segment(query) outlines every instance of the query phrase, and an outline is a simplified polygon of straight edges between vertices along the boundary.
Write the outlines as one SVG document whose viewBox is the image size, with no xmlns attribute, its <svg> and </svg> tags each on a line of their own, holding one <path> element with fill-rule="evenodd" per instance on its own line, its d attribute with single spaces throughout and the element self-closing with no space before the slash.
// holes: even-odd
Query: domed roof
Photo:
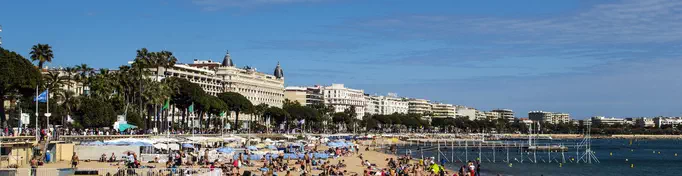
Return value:
<svg viewBox="0 0 682 176">
<path fill-rule="evenodd" d="M 277 78 L 283 78 L 284 76 L 284 74 L 279 62 L 278 62 L 276 67 L 274 71 L 274 76 Z"/>
<path fill-rule="evenodd" d="M 233 63 L 229 54 L 229 51 L 226 51 L 226 56 L 225 54 L 224 59 L 222 63 L 221 62 L 221 66 L 228 66 L 233 67 L 234 65 L 234 63 Z"/>
</svg>

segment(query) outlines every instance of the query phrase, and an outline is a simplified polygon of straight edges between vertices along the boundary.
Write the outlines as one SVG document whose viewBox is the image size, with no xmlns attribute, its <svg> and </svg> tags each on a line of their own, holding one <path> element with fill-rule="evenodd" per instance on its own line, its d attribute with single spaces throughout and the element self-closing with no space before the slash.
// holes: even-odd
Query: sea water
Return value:
<svg viewBox="0 0 682 176">
<path fill-rule="evenodd" d="M 637 175 L 682 176 L 682 140 L 637 140 L 615 139 L 592 139 L 591 148 L 599 162 L 593 160 L 591 164 L 577 161 L 586 152 L 583 147 L 577 155 L 575 145 L 581 140 L 541 140 L 536 143 L 540 146 L 561 144 L 569 147 L 568 151 L 563 152 L 563 158 L 560 152 L 536 151 L 538 152 L 524 151 L 513 147 L 509 147 L 509 163 L 505 161 L 507 157 L 506 147 L 496 147 L 494 158 L 492 148 L 481 148 L 481 174 L 485 176 L 490 175 L 540 176 L 603 175 Z M 458 170 L 467 161 L 477 160 L 479 156 L 479 146 L 473 146 L 469 143 L 466 154 L 463 148 L 449 148 L 441 141 L 440 158 L 448 160 L 446 167 L 453 170 Z M 413 158 L 430 157 L 438 158 L 437 143 L 417 146 L 414 142 L 412 145 L 404 145 L 399 147 L 399 154 L 405 154 L 411 152 Z M 504 143 L 523 143 L 528 141 L 498 141 Z M 425 150 L 419 152 L 419 147 Z M 537 162 L 531 162 L 537 157 Z M 448 142 L 447 146 L 452 145 Z"/>
</svg>

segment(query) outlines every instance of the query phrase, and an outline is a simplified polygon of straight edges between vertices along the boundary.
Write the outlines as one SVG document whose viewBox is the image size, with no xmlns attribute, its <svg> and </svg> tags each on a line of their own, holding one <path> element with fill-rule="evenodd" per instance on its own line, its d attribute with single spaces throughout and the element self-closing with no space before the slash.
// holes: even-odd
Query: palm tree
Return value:
<svg viewBox="0 0 682 176">
<path fill-rule="evenodd" d="M 33 45 L 33 46 L 30 53 L 32 61 L 38 61 L 38 65 L 39 69 L 42 69 L 43 67 L 44 62 L 51 62 L 54 56 L 53 53 L 51 46 L 47 44 L 36 44 L 38 45 Z"/>
<path fill-rule="evenodd" d="M 265 112 L 268 108 L 268 105 L 264 103 L 262 103 L 257 105 L 252 108 L 252 112 L 253 116 L 252 115 L 251 123 L 250 124 L 256 121 L 260 121 L 265 122 L 265 121 L 262 117 Z"/>
<path fill-rule="evenodd" d="M 46 82 L 46 88 L 51 91 L 55 89 L 57 89 L 63 86 L 64 85 L 68 84 L 67 78 L 58 71 L 49 71 L 48 74 L 44 75 L 44 78 Z"/>
<path fill-rule="evenodd" d="M 64 70 L 64 71 L 66 74 L 66 76 L 65 76 L 68 83 L 67 82 L 68 91 L 72 91 L 71 86 L 73 85 L 74 75 L 77 71 L 74 67 L 66 67 Z"/>
<path fill-rule="evenodd" d="M 138 114 L 142 115 L 144 102 L 143 101 L 144 96 L 143 94 L 144 90 L 143 89 L 144 77 L 147 73 L 144 69 L 148 67 L 150 64 L 150 55 L 149 51 L 145 48 L 143 48 L 136 51 L 136 55 L 133 65 L 132 63 L 132 68 L 133 74 L 132 76 L 135 81 L 138 85 L 138 90 L 135 96 L 138 98 Z M 149 125 L 149 119 L 147 119 L 147 123 L 145 123 L 146 128 L 148 129 Z"/>
<path fill-rule="evenodd" d="M 57 101 L 57 102 L 61 102 L 60 106 L 62 106 L 67 112 L 67 117 L 70 116 L 71 112 L 78 108 L 79 103 L 79 99 L 76 97 L 74 92 L 69 90 L 57 89 L 55 92 L 55 97 Z M 62 119 L 62 125 L 65 125 L 66 119 Z"/>
<path fill-rule="evenodd" d="M 77 70 L 78 74 L 76 74 L 76 76 L 75 80 L 81 84 L 83 88 L 88 87 L 89 85 L 89 78 L 91 74 L 94 74 L 94 69 L 90 67 L 86 64 L 75 65 L 75 70 Z"/>
</svg>

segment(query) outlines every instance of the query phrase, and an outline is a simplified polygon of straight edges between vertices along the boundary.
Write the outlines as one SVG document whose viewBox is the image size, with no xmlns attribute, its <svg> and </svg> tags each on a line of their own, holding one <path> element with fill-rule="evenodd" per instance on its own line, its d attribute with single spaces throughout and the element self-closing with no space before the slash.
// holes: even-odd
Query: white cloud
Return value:
<svg viewBox="0 0 682 176">
<path fill-rule="evenodd" d="M 486 35 L 500 35 L 505 39 L 497 42 L 520 43 L 572 44 L 585 42 L 596 43 L 618 43 L 623 44 L 682 41 L 682 1 L 666 0 L 627 0 L 615 3 L 595 5 L 586 10 L 576 12 L 568 15 L 543 18 L 464 18 L 456 16 L 434 16 L 422 15 L 404 16 L 363 21 L 358 23 L 352 29 L 397 37 L 426 37 L 430 39 L 440 39 L 444 37 L 452 38 L 475 34 Z"/>
</svg>

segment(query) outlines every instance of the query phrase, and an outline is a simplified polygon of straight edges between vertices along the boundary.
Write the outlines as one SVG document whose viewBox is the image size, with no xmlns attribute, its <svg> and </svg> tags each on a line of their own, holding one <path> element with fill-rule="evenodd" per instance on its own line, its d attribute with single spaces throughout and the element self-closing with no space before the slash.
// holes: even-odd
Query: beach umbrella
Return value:
<svg viewBox="0 0 682 176">
<path fill-rule="evenodd" d="M 219 152 L 224 153 L 230 153 L 234 152 L 234 149 L 233 148 L 225 147 L 224 148 L 220 148 L 216 150 Z"/>
<path fill-rule="evenodd" d="M 137 126 L 129 124 L 119 124 L 118 127 L 119 131 L 125 131 L 127 129 L 133 128 L 137 128 Z"/>
<path fill-rule="evenodd" d="M 181 147 L 186 148 L 194 148 L 194 145 L 187 143 L 185 143 L 181 145 L 183 146 Z"/>
<path fill-rule="evenodd" d="M 171 150 L 180 150 L 180 145 L 175 143 L 170 143 L 169 145 L 168 143 L 168 148 Z"/>
<path fill-rule="evenodd" d="M 273 145 L 268 145 L 267 147 L 268 149 L 277 150 L 277 147 Z"/>
<path fill-rule="evenodd" d="M 164 149 L 164 150 L 168 149 L 168 145 L 163 143 L 159 143 L 152 145 L 155 147 L 153 148 L 160 149 Z"/>
<path fill-rule="evenodd" d="M 103 142 L 99 141 L 95 141 L 91 142 L 86 142 L 81 145 L 85 145 L 98 146 L 105 145 Z"/>
<path fill-rule="evenodd" d="M 255 146 L 248 146 L 247 149 L 254 151 L 258 150 L 259 149 Z"/>
</svg>

